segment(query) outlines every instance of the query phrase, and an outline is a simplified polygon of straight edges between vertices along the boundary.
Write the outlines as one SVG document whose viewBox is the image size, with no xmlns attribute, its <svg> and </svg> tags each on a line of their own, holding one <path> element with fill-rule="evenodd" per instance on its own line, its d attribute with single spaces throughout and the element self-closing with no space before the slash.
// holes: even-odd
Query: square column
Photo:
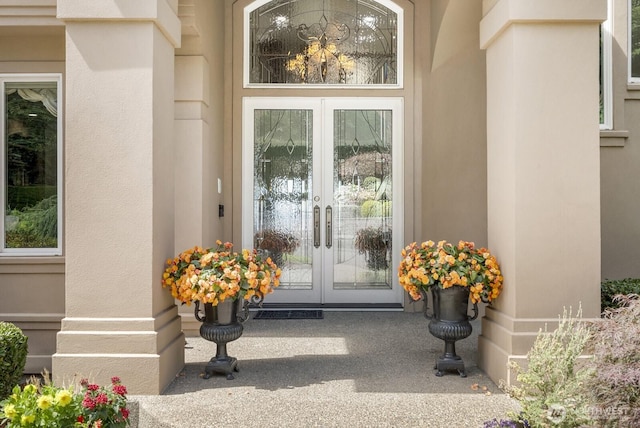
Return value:
<svg viewBox="0 0 640 428">
<path fill-rule="evenodd" d="M 600 311 L 600 233 L 599 90 L 599 23 L 606 19 L 606 0 L 485 0 L 480 30 L 481 47 L 486 50 L 487 78 L 488 245 L 499 261 L 505 278 L 503 294 L 486 312 L 479 341 L 479 366 L 495 381 L 513 382 L 506 364 L 511 360 L 524 359 L 540 329 L 548 323 L 551 330 L 565 307 L 575 315 L 581 304 L 584 318 L 598 318 Z"/>
<path fill-rule="evenodd" d="M 131 394 L 156 394 L 161 392 L 184 366 L 184 337 L 174 299 L 160 286 L 166 258 L 174 256 L 174 128 L 174 54 L 180 40 L 181 25 L 176 13 L 178 0 L 57 0 L 58 16 L 66 25 L 65 126 L 65 317 L 57 337 L 57 352 L 53 355 L 52 372 L 55 381 L 61 383 L 76 375 L 107 384 L 111 376 L 119 376 Z"/>
</svg>

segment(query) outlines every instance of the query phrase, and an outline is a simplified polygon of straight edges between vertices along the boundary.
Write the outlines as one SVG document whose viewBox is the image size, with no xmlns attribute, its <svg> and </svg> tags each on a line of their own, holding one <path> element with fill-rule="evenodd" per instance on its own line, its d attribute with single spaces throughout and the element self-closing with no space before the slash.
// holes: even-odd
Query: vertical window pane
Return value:
<svg viewBox="0 0 640 428">
<path fill-rule="evenodd" d="M 360 85 L 397 84 L 397 52 L 398 18 L 396 13 L 374 0 L 337 1 L 301 0 L 274 0 L 254 10 L 250 15 L 250 83 L 297 84 L 351 84 Z"/>
<path fill-rule="evenodd" d="M 640 79 L 640 0 L 631 0 L 631 45 L 630 43 L 631 78 Z"/>
<path fill-rule="evenodd" d="M 5 248 L 54 248 L 58 246 L 57 189 L 58 164 L 57 166 L 58 151 L 57 90 L 55 82 L 41 83 L 6 83 L 5 88 L 5 153 L 6 165 L 4 181 L 5 227 Z"/>
<path fill-rule="evenodd" d="M 334 243 L 334 289 L 390 289 L 392 285 L 392 275 L 394 271 L 391 265 L 392 245 L 392 110 L 334 110 L 334 190 L 333 213 Z"/>
<path fill-rule="evenodd" d="M 254 247 L 268 256 L 283 270 L 279 289 L 309 290 L 313 288 L 312 269 L 313 233 L 312 180 L 313 110 L 255 110 L 254 175 Z"/>
</svg>

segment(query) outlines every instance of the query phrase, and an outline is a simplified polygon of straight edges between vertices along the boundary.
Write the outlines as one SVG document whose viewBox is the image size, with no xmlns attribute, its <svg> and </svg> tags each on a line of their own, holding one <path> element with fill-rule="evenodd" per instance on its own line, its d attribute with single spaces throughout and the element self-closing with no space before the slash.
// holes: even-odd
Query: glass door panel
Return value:
<svg viewBox="0 0 640 428">
<path fill-rule="evenodd" d="M 341 99 L 331 98 L 324 103 L 325 119 L 324 135 L 331 136 L 323 147 L 325 151 L 324 158 L 328 160 L 324 167 L 323 192 L 328 204 L 327 215 L 330 219 L 332 244 L 326 251 L 328 281 L 323 294 L 325 303 L 355 303 L 360 304 L 403 303 L 394 268 L 397 264 L 395 250 L 401 247 L 402 211 L 392 204 L 401 192 L 401 186 L 393 178 L 394 167 L 402 158 L 402 104 L 399 98 L 367 98 Z"/>
<path fill-rule="evenodd" d="M 390 289 L 392 285 L 391 278 L 392 220 L 392 153 L 391 148 L 392 110 L 341 110 L 333 111 L 334 122 L 333 182 L 334 271 L 333 289 Z"/>
<path fill-rule="evenodd" d="M 312 289 L 313 213 L 310 188 L 312 184 L 313 128 L 313 116 L 311 110 L 256 109 L 254 113 L 254 140 L 253 247 L 271 258 L 282 270 L 280 289 L 294 289 L 307 290 Z"/>
</svg>

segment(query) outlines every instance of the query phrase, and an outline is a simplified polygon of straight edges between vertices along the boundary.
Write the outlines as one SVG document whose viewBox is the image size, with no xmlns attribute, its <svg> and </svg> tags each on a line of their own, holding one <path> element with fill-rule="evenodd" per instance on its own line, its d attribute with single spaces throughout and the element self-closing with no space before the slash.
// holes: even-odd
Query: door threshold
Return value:
<svg viewBox="0 0 640 428">
<path fill-rule="evenodd" d="M 253 305 L 249 306 L 251 311 L 264 310 L 302 310 L 307 309 L 309 310 L 318 309 L 326 311 L 403 311 L 404 309 L 401 304 L 376 304 L 354 303 L 321 304 L 309 303 L 264 303 L 260 306 Z"/>
</svg>

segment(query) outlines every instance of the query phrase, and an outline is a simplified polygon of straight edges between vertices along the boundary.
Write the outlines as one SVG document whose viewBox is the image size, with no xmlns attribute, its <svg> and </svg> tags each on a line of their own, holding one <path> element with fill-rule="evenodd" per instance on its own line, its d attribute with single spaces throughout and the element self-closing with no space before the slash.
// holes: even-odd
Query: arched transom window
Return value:
<svg viewBox="0 0 640 428">
<path fill-rule="evenodd" d="M 245 9 L 245 67 L 245 84 L 249 86 L 262 85 L 343 85 L 354 86 L 371 85 L 396 87 L 401 86 L 402 45 L 398 38 L 402 33 L 402 9 L 389 0 L 266 0 L 254 2 Z"/>
</svg>

